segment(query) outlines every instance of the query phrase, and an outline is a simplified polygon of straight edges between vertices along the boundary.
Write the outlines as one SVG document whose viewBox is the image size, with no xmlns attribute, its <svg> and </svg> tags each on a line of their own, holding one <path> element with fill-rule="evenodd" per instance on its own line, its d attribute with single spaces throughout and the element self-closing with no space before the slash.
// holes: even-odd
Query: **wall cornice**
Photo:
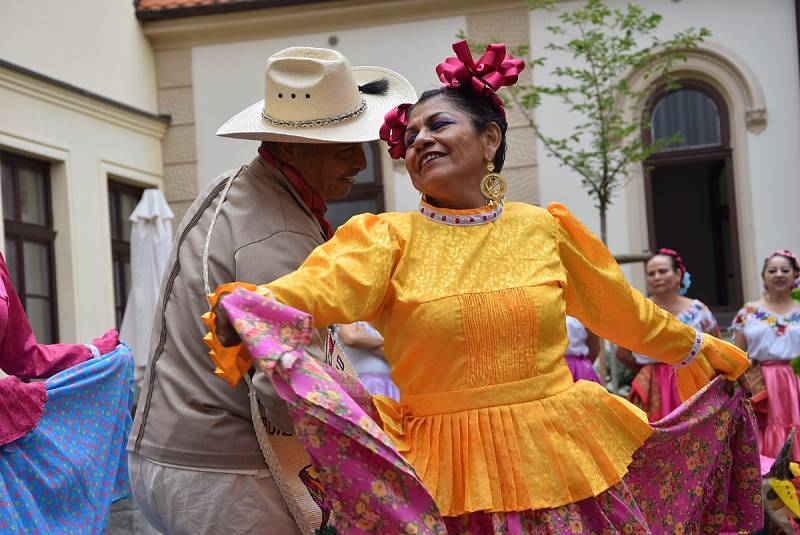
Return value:
<svg viewBox="0 0 800 535">
<path fill-rule="evenodd" d="M 371 0 L 343 0 L 328 3 L 266 9 L 206 16 L 143 22 L 143 30 L 155 50 L 245 41 L 283 36 L 333 31 L 452 16 L 462 16 L 489 11 L 527 6 L 526 0 L 493 0 L 490 4 L 483 0 L 389 0 L 378 2 Z"/>
<path fill-rule="evenodd" d="M 50 78 L 6 62 L 0 60 L 0 87 L 47 103 L 55 106 L 75 112 L 142 134 L 159 139 L 163 138 L 169 121 L 169 117 L 159 116 L 112 100 L 71 85 Z"/>
</svg>

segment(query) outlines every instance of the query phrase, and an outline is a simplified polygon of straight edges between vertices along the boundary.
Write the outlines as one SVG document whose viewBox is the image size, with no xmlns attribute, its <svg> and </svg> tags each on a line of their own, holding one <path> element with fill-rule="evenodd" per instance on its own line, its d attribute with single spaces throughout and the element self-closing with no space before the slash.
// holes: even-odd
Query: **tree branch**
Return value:
<svg viewBox="0 0 800 535">
<path fill-rule="evenodd" d="M 541 131 L 531 115 L 529 114 L 527 109 L 523 106 L 515 92 L 510 92 L 512 101 L 514 102 L 516 108 L 520 110 L 537 137 L 541 140 L 551 155 L 555 157 L 564 165 L 570 168 L 588 180 L 592 179 L 590 175 L 586 170 L 580 168 L 570 161 L 561 155 L 560 151 L 553 147 L 546 136 Z"/>
</svg>

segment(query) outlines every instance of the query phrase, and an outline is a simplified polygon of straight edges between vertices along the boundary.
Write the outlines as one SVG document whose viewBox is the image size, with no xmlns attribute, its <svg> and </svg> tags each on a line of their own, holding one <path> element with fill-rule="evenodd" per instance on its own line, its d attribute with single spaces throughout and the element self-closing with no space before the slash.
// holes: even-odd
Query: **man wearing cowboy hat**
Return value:
<svg viewBox="0 0 800 535">
<path fill-rule="evenodd" d="M 254 429 L 247 383 L 232 388 L 214 374 L 203 338 L 205 329 L 200 316 L 208 310 L 207 291 L 229 281 L 271 281 L 297 268 L 314 248 L 330 237 L 331 228 L 324 216 L 327 200 L 345 196 L 366 162 L 361 143 L 376 140 L 384 114 L 399 103 L 415 100 L 414 90 L 402 76 L 380 67 L 352 67 L 344 56 L 333 50 L 294 47 L 269 57 L 265 75 L 265 99 L 237 114 L 220 128 L 217 135 L 261 141 L 258 156 L 249 164 L 216 178 L 196 199 L 178 227 L 156 311 L 151 349 L 129 442 L 131 482 L 135 499 L 149 522 L 164 533 L 294 533 L 298 531 L 265 464 Z M 271 432 L 292 432 L 287 410 L 265 377 L 256 372 L 251 381 Z"/>
</svg>

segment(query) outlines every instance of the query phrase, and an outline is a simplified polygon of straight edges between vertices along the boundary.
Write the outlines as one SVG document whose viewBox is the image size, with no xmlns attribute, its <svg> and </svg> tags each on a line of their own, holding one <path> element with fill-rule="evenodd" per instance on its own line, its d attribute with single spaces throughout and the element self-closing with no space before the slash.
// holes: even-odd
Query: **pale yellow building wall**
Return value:
<svg viewBox="0 0 800 535">
<path fill-rule="evenodd" d="M 135 16 L 133 2 L 128 0 L 0 0 L 0 58 L 34 71 L 138 108 L 153 112 L 157 109 L 153 52 Z"/>
<path fill-rule="evenodd" d="M 162 187 L 161 138 L 166 125 L 162 122 L 117 108 L 53 85 L 0 67 L 0 149 L 51 162 L 50 173 L 54 222 L 56 282 L 60 341 L 66 342 L 86 342 L 114 325 L 114 290 L 112 276 L 107 182 L 110 176 L 143 187 Z"/>
</svg>

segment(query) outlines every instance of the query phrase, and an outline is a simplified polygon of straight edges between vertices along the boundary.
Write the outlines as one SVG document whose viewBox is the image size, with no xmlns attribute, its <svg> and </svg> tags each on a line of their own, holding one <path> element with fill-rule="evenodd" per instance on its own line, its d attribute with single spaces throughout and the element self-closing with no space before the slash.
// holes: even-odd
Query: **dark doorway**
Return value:
<svg viewBox="0 0 800 535">
<path fill-rule="evenodd" d="M 678 90 L 668 91 L 664 88 L 656 92 L 651 100 L 650 111 L 651 122 L 645 134 L 650 139 L 668 137 L 677 132 L 681 134 L 681 141 L 651 156 L 645 163 L 645 175 L 648 210 L 650 248 L 668 247 L 677 250 L 684 258 L 692 277 L 692 285 L 688 295 L 701 300 L 715 312 L 721 325 L 726 325 L 743 300 L 735 205 L 734 184 L 727 106 L 719 93 L 711 85 L 695 80 L 682 80 Z"/>
</svg>

